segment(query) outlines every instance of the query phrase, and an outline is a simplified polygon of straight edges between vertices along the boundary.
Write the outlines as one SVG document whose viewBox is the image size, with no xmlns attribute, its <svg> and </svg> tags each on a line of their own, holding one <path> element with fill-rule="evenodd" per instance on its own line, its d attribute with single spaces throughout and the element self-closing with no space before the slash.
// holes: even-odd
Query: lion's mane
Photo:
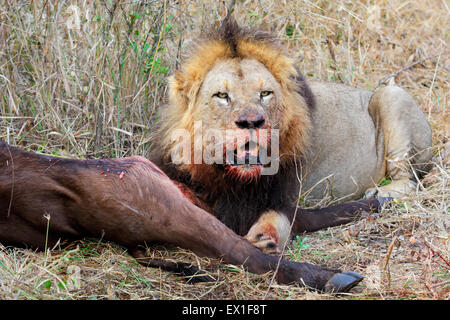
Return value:
<svg viewBox="0 0 450 320">
<path fill-rule="evenodd" d="M 157 164 L 172 178 L 192 187 L 202 199 L 206 201 L 217 215 L 229 226 L 239 233 L 244 233 L 259 212 L 269 205 L 273 207 L 275 202 L 283 203 L 284 180 L 292 175 L 292 168 L 308 149 L 308 137 L 311 125 L 311 114 L 314 109 L 314 98 L 304 78 L 296 67 L 293 59 L 287 55 L 275 37 L 264 31 L 242 28 L 231 18 L 226 18 L 218 28 L 201 37 L 192 45 L 180 67 L 169 80 L 169 104 L 160 110 L 160 117 L 151 148 L 151 160 Z M 171 132 L 176 129 L 185 129 L 193 135 L 193 124 L 199 117 L 199 111 L 196 102 L 196 98 L 206 76 L 216 62 L 228 59 L 249 59 L 256 59 L 265 66 L 279 83 L 282 89 L 282 101 L 278 108 L 282 119 L 279 126 L 280 160 L 280 171 L 274 176 L 262 176 L 259 180 L 243 184 L 227 176 L 221 168 L 215 165 L 199 164 L 191 164 L 175 165 L 171 163 L 170 157 L 174 143 L 171 139 Z M 241 203 L 238 207 L 245 210 L 235 210 L 235 202 Z"/>
</svg>

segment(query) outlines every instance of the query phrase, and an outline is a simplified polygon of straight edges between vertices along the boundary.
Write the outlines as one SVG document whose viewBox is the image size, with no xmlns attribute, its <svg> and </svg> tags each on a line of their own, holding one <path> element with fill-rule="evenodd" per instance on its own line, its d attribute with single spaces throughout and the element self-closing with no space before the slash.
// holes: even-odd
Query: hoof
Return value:
<svg viewBox="0 0 450 320">
<path fill-rule="evenodd" d="M 333 276 L 326 284 L 324 290 L 326 292 L 335 293 L 344 292 L 348 291 L 359 283 L 363 278 L 363 276 L 355 272 L 347 271 L 343 271 L 342 273 L 338 273 Z"/>
</svg>

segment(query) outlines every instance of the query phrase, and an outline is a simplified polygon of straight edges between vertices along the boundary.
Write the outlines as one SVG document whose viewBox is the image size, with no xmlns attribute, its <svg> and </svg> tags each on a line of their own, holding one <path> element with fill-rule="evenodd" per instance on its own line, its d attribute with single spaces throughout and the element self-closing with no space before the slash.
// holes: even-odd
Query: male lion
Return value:
<svg viewBox="0 0 450 320">
<path fill-rule="evenodd" d="M 385 86 L 374 93 L 341 84 L 307 81 L 295 66 L 295 61 L 284 53 L 274 37 L 265 32 L 240 28 L 234 20 L 227 18 L 219 28 L 198 42 L 187 59 L 170 80 L 168 107 L 161 110 L 160 126 L 150 158 L 173 179 L 200 199 L 195 202 L 212 213 L 233 230 L 267 253 L 277 253 L 288 238 L 300 190 L 306 200 L 320 199 L 327 195 L 339 200 L 366 197 L 399 197 L 415 191 L 416 179 L 426 172 L 431 155 L 432 136 L 430 127 L 420 108 L 407 92 L 396 86 Z M 171 138 L 175 129 L 186 129 L 194 139 L 194 122 L 202 122 L 204 128 L 235 129 L 243 132 L 279 129 L 279 171 L 273 175 L 261 175 L 262 163 L 233 164 L 226 162 L 221 164 L 189 163 L 176 164 L 170 159 L 178 144 Z M 247 161 L 262 146 L 257 143 L 250 144 L 248 139 L 241 145 L 226 140 L 224 152 L 244 150 Z M 293 231 L 315 230 L 328 225 L 321 223 L 306 226 L 295 221 Z M 384 177 L 389 177 L 392 183 L 379 187 L 375 186 Z M 332 225 L 349 222 L 337 219 Z"/>
</svg>

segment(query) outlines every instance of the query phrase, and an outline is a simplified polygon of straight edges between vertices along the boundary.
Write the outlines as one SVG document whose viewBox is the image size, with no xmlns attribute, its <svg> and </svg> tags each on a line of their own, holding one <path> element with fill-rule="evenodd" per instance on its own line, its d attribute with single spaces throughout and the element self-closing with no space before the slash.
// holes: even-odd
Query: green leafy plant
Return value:
<svg viewBox="0 0 450 320">
<path fill-rule="evenodd" d="M 296 261 L 300 260 L 301 254 L 302 254 L 302 250 L 306 250 L 310 248 L 310 244 L 306 243 L 307 238 L 305 237 L 302 239 L 298 234 L 292 244 L 295 250 L 289 250 L 289 252 L 292 258 Z"/>
</svg>

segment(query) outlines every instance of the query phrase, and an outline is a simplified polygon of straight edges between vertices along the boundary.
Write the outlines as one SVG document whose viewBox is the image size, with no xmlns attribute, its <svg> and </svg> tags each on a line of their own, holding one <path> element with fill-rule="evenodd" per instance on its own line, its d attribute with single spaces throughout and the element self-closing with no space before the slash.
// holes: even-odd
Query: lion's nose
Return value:
<svg viewBox="0 0 450 320">
<path fill-rule="evenodd" d="M 260 128 L 264 125 L 265 121 L 265 118 L 260 114 L 247 114 L 249 115 L 244 115 L 239 117 L 237 121 L 235 121 L 235 123 L 239 129 L 256 129 Z"/>
</svg>

